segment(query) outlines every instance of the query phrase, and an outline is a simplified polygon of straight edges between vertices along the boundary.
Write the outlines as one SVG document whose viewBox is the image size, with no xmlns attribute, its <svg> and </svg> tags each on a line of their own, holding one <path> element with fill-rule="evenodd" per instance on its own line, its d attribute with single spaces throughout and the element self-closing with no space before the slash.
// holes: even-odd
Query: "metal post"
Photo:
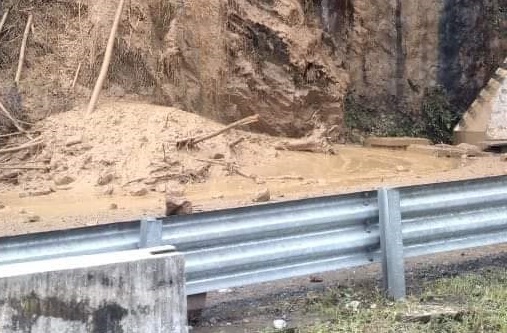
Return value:
<svg viewBox="0 0 507 333">
<path fill-rule="evenodd" d="M 161 245 L 162 237 L 162 221 L 158 220 L 154 218 L 148 218 L 141 220 L 140 229 L 140 235 L 139 248 L 144 248 L 153 247 Z"/>
<path fill-rule="evenodd" d="M 400 200 L 400 196 L 397 190 L 388 189 L 382 188 L 378 192 L 380 227 L 380 239 L 382 255 L 382 259 L 383 279 L 384 287 L 389 297 L 398 300 L 405 298 L 406 294 L 406 290 L 404 266 L 403 243 L 401 219 Z"/>
</svg>

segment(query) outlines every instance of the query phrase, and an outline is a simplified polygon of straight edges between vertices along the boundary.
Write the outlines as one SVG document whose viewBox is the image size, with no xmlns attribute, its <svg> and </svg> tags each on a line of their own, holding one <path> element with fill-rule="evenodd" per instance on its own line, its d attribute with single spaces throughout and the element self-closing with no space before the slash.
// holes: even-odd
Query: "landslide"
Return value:
<svg viewBox="0 0 507 333">
<path fill-rule="evenodd" d="M 228 122 L 256 113 L 261 115 L 262 121 L 254 128 L 268 133 L 301 136 L 313 129 L 312 116 L 336 124 L 341 124 L 342 102 L 349 78 L 339 59 L 334 56 L 333 43 L 323 37 L 318 17 L 300 2 L 292 0 L 270 1 L 218 1 L 134 0 L 129 2 L 122 17 L 115 45 L 114 55 L 105 85 L 104 96 L 135 99 L 184 109 L 220 121 Z M 20 41 L 28 13 L 34 14 L 34 28 L 28 42 L 27 53 L 20 89 L 26 112 L 34 119 L 41 119 L 52 113 L 68 110 L 89 96 L 100 67 L 116 4 L 110 1 L 84 0 L 14 1 L 8 0 L 1 3 L 3 10 L 12 7 L 6 27 L 0 36 L 0 73 L 5 91 L 14 76 L 18 58 Z M 78 66 L 80 69 L 76 87 L 72 90 L 71 85 Z"/>
<path fill-rule="evenodd" d="M 263 120 L 251 128 L 271 134 L 299 137 L 309 133 L 318 121 L 336 129 L 333 139 L 342 140 L 350 136 L 349 130 L 385 135 L 431 135 L 432 129 L 421 131 L 421 127 L 441 127 L 448 132 L 473 100 L 503 59 L 507 50 L 507 0 L 384 1 L 348 0 L 331 1 L 327 0 L 131 0 L 125 8 L 115 44 L 114 56 L 102 96 L 137 100 L 179 108 L 222 122 L 229 122 L 258 112 Z M 98 73 L 117 2 L 92 0 L 4 0 L 0 5 L 0 13 L 12 7 L 6 25 L 0 35 L 0 93 L 6 101 L 16 69 L 21 38 L 28 13 L 34 14 L 34 27 L 29 37 L 25 64 L 19 89 L 26 117 L 39 120 L 50 114 L 68 110 L 87 99 Z M 453 109 L 436 108 L 435 114 L 423 115 L 423 105 L 438 97 Z M 71 83 L 81 63 L 77 84 L 72 90 Z M 430 94 L 436 88 L 443 89 L 443 98 Z M 426 124 L 436 118 L 435 124 Z"/>
</svg>

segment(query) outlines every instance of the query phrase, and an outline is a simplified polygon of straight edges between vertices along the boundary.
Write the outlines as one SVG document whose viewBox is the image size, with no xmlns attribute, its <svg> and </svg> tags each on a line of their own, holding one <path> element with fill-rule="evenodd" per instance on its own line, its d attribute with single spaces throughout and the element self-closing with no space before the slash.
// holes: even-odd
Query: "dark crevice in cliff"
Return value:
<svg viewBox="0 0 507 333">
<path fill-rule="evenodd" d="M 403 108 L 402 103 L 404 92 L 405 60 L 405 54 L 403 44 L 403 33 L 402 10 L 402 0 L 396 0 L 395 18 L 396 40 L 396 51 L 395 77 L 396 83 L 395 92 L 395 96 L 397 112 L 402 112 Z"/>
<path fill-rule="evenodd" d="M 498 53 L 494 48 L 495 31 L 494 26 L 497 20 L 498 2 L 493 0 L 482 1 L 470 0 L 445 0 L 439 23 L 439 60 L 438 83 L 444 87 L 450 98 L 452 104 L 456 105 L 459 113 L 463 113 L 473 101 L 479 92 L 502 60 Z"/>
</svg>

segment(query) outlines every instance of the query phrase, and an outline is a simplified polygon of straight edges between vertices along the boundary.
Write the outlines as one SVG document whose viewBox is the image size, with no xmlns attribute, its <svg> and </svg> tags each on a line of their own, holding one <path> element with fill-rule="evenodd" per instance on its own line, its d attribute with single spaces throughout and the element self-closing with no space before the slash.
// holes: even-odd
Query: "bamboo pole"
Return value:
<svg viewBox="0 0 507 333">
<path fill-rule="evenodd" d="M 79 62 L 74 78 L 72 83 L 71 88 L 74 89 L 78 78 L 82 63 L 80 62 Z"/>
<path fill-rule="evenodd" d="M 3 26 L 5 23 L 7 19 L 10 9 L 8 8 L 3 15 L 1 20 L 0 21 L 0 33 L 2 30 Z"/>
<path fill-rule="evenodd" d="M 88 106 L 86 113 L 87 116 L 93 112 L 95 108 L 101 90 L 105 79 L 106 78 L 110 62 L 114 46 L 114 42 L 116 35 L 117 29 L 119 24 L 125 1 L 126 0 L 120 0 L 118 5 L 117 10 L 106 48 L 105 54 L 100 73 L 97 80 L 91 97 Z"/>
<path fill-rule="evenodd" d="M 30 27 L 32 23 L 33 15 L 29 14 L 23 37 L 22 43 L 20 51 L 18 66 L 15 78 L 15 84 L 18 85 L 21 77 L 21 73 L 24 61 L 25 55 L 26 45 L 28 37 L 30 31 Z"/>
</svg>

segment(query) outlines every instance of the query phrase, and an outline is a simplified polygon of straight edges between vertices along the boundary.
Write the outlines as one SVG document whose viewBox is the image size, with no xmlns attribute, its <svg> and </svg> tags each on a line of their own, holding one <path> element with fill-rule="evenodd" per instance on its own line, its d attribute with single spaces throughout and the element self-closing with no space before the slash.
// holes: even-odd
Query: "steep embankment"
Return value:
<svg viewBox="0 0 507 333">
<path fill-rule="evenodd" d="M 463 112 L 504 56 L 507 49 L 505 0 L 386 1 L 344 0 L 335 1 L 325 0 L 210 0 L 205 2 L 194 0 L 132 0 L 124 11 L 115 52 L 104 95 L 135 98 L 192 111 L 220 121 L 229 121 L 257 112 L 264 118 L 257 128 L 269 133 L 299 136 L 310 131 L 317 120 L 337 127 L 343 135 L 344 113 L 351 126 L 383 132 L 394 132 L 401 127 L 414 126 L 403 122 L 404 115 L 418 116 L 427 88 L 441 84 L 458 112 Z M 15 3 L 0 39 L 0 75 L 4 78 L 14 77 L 20 40 L 28 11 L 34 14 L 34 29 L 30 39 L 21 88 L 28 109 L 37 116 L 69 109 L 74 100 L 87 97 L 98 72 L 116 4 L 96 0 L 7 1 L 2 2 L 3 9 Z M 79 63 L 82 65 L 76 89 L 69 89 Z"/>
</svg>

